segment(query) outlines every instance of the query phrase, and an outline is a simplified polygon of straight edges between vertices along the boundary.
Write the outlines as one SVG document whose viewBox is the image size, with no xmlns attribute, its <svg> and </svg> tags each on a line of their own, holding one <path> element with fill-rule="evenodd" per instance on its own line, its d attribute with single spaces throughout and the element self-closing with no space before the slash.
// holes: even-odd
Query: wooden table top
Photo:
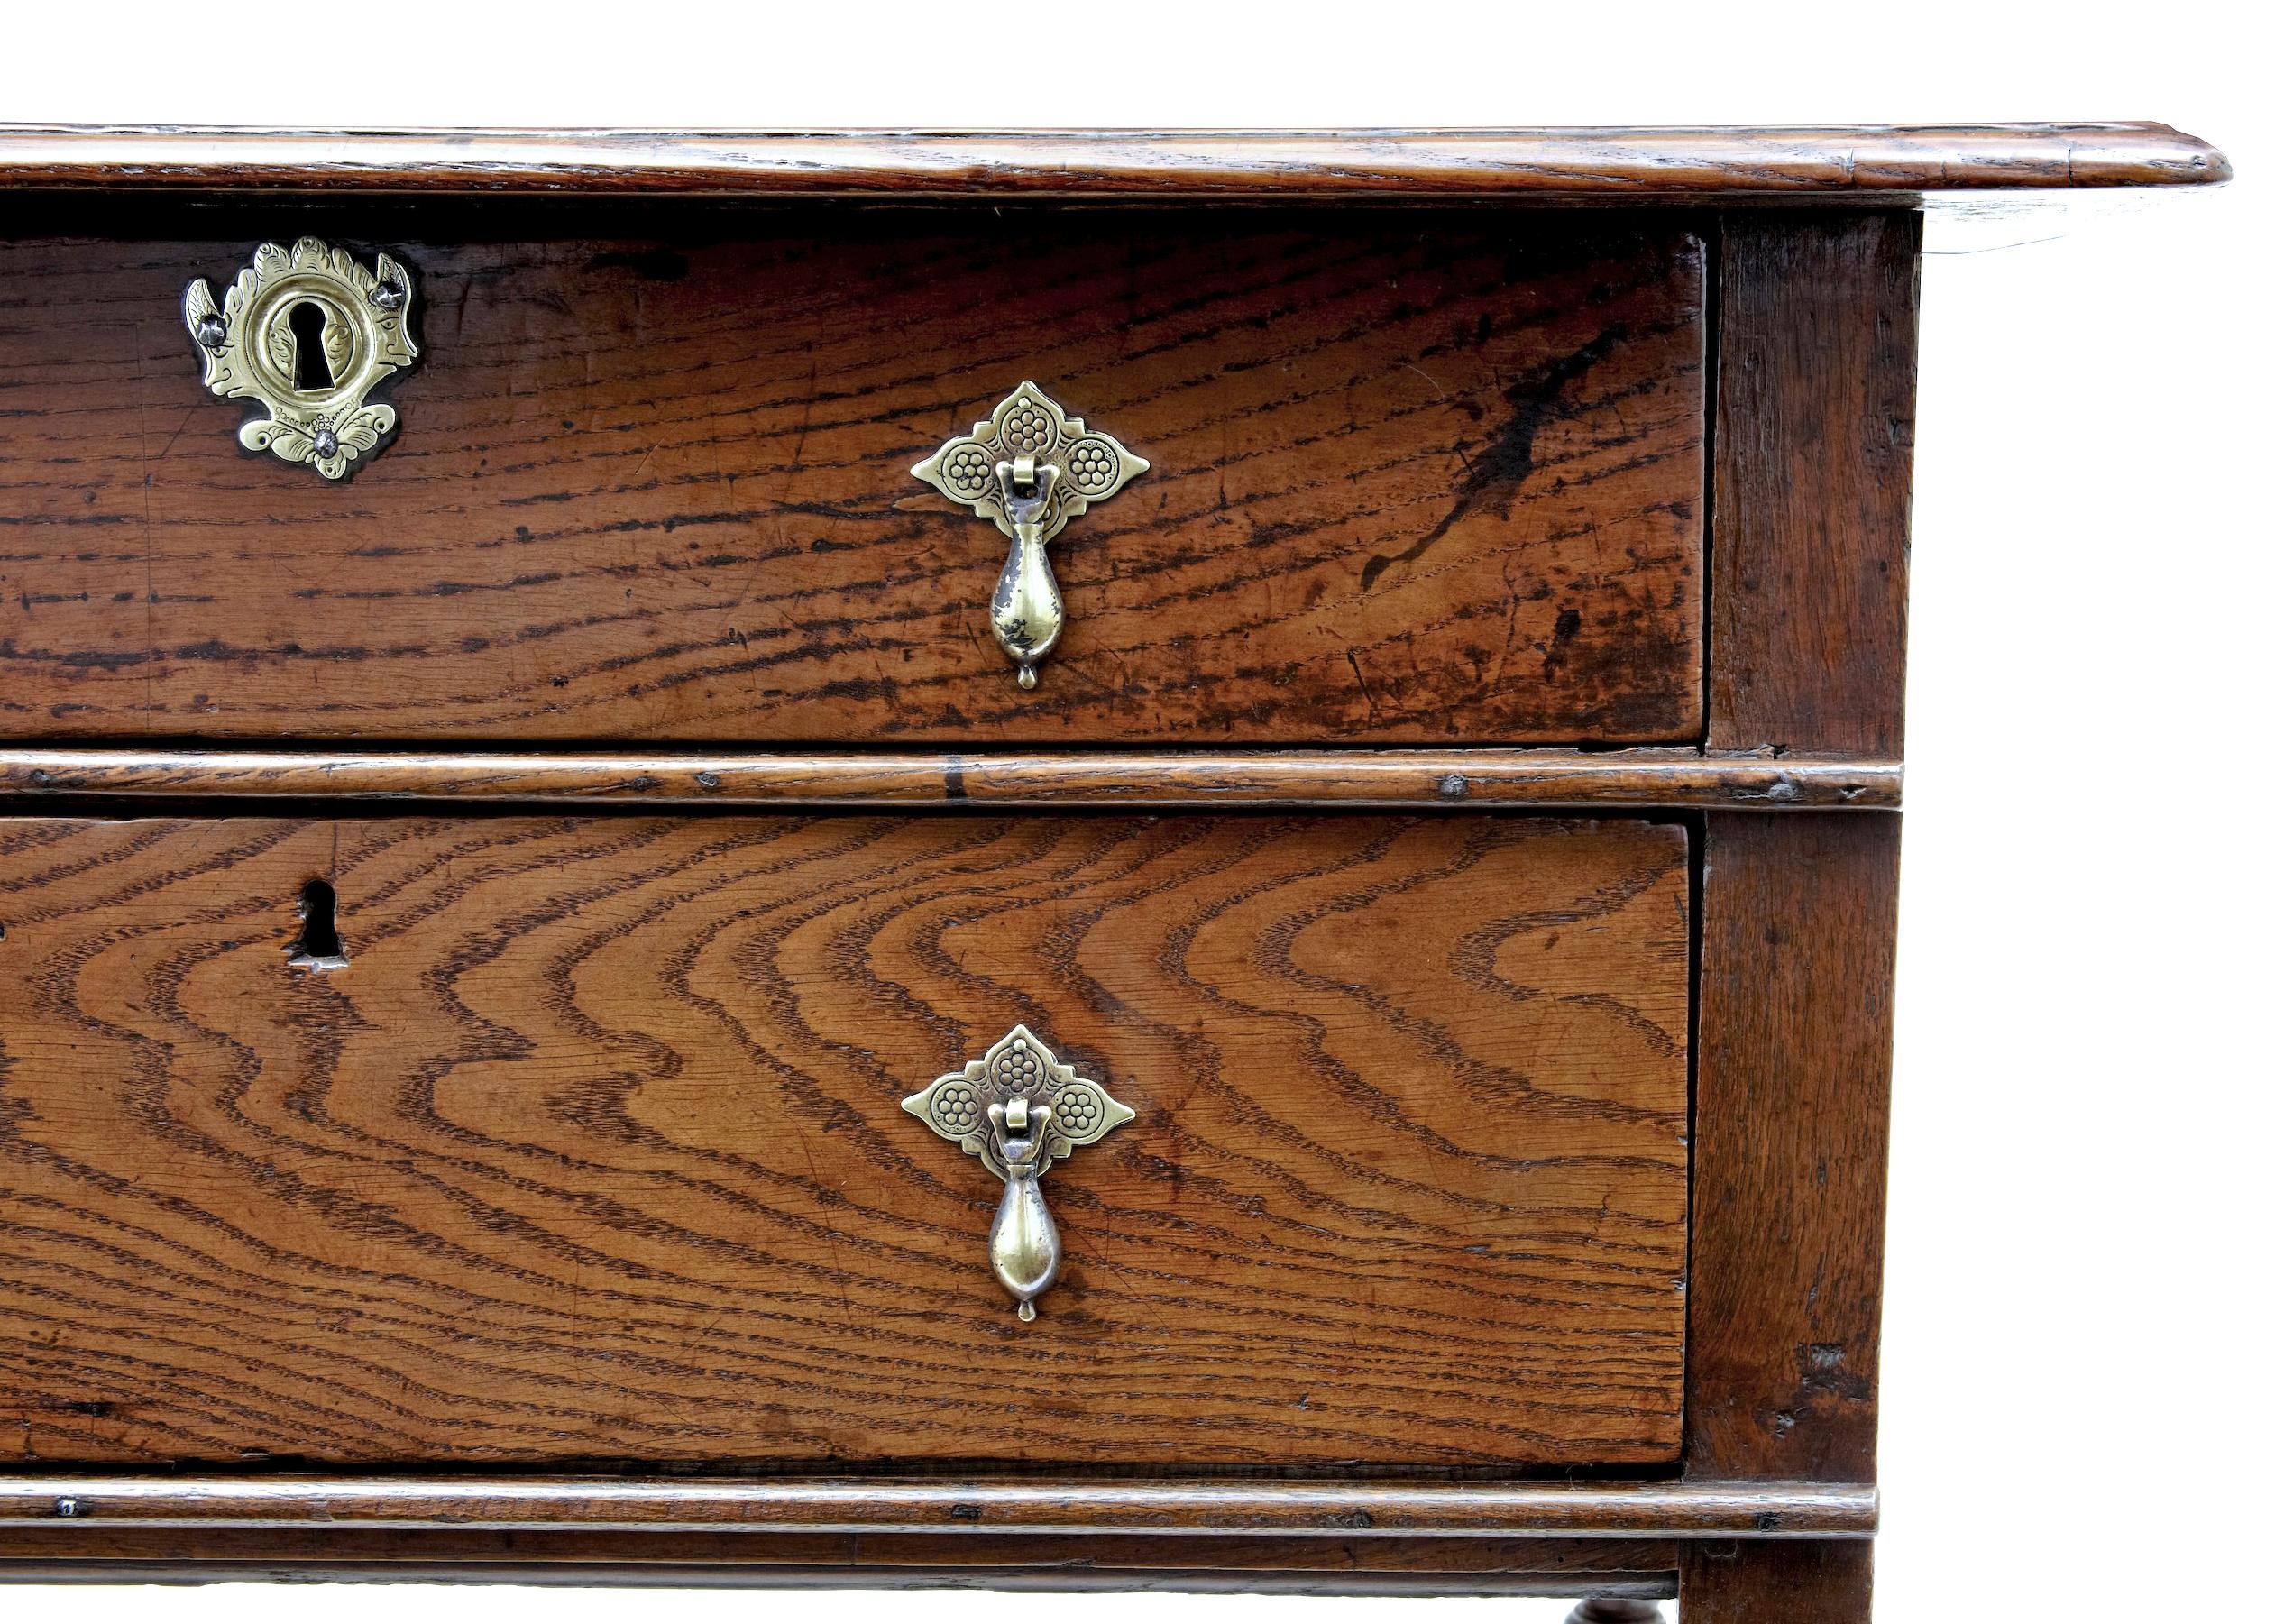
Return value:
<svg viewBox="0 0 2275 1624">
<path fill-rule="evenodd" d="M 0 126 L 0 188 L 251 189 L 370 193 L 662 194 L 766 197 L 1486 197 L 1513 200 L 1661 201 L 2028 191 L 2218 184 L 2233 173 L 2227 157 L 2204 142 L 2156 123 L 1450 130 L 656 133 L 617 130 L 418 130 L 333 132 L 164 126 Z"/>
</svg>

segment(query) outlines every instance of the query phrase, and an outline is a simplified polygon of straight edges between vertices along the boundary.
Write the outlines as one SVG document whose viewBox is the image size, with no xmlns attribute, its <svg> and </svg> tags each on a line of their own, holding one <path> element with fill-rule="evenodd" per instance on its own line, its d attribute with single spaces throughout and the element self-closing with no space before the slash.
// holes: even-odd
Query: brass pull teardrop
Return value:
<svg viewBox="0 0 2275 1624">
<path fill-rule="evenodd" d="M 982 1056 L 902 1101 L 904 1108 L 984 1163 L 1005 1183 L 989 1235 L 988 1257 L 996 1279 L 1014 1301 L 1023 1322 L 1035 1318 L 1034 1302 L 1056 1282 L 1062 1259 L 1060 1236 L 1041 1185 L 1042 1174 L 1078 1146 L 1091 1144 L 1135 1115 L 1096 1083 L 1078 1076 L 1023 1024 L 1015 1026 Z"/>
<path fill-rule="evenodd" d="M 990 605 L 990 625 L 998 642 L 1017 665 L 1019 686 L 1029 691 L 1036 686 L 1035 666 L 1055 648 L 1064 627 L 1063 603 L 1047 554 L 1044 523 L 1061 471 L 1054 464 L 1038 464 L 1031 455 L 996 463 L 995 473 L 1013 527 L 1013 547 L 1001 573 Z"/>
<path fill-rule="evenodd" d="M 951 499 L 994 520 L 1013 544 L 990 602 L 990 626 L 998 643 L 1014 665 L 1022 689 L 1036 686 L 1036 667 L 1057 647 L 1065 624 L 1064 606 L 1047 555 L 1047 546 L 1071 518 L 1111 496 L 1151 466 L 1109 435 L 1090 429 L 1027 381 L 966 435 L 956 436 L 911 471 Z"/>
</svg>

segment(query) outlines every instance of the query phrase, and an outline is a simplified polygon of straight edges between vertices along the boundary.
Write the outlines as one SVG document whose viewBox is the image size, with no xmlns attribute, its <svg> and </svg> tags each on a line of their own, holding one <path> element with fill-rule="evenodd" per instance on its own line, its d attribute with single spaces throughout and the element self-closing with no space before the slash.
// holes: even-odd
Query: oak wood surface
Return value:
<svg viewBox="0 0 2275 1624">
<path fill-rule="evenodd" d="M 1901 757 L 1921 229 L 1917 215 L 1805 212 L 1773 220 L 1736 216 L 1725 223 L 1720 260 L 1712 583 L 1713 624 L 1710 744 L 1730 751 L 1767 748 Z"/>
<path fill-rule="evenodd" d="M 1025 804 L 1067 807 L 1230 805 L 1889 808 L 1901 803 L 1901 763 L 1768 754 L 1709 756 L 1678 748 L 1609 751 L 1435 749 L 1206 752 L 804 752 L 771 755 L 678 752 L 534 753 L 58 748 L 0 748 L 0 796 L 338 798 L 491 803 L 561 802 L 703 806 Z"/>
<path fill-rule="evenodd" d="M 2197 138 L 2147 122 L 2063 124 L 1465 130 L 696 133 L 589 130 L 320 132 L 173 126 L 0 126 L 0 188 L 49 187 L 150 189 L 310 188 L 368 192 L 661 193 L 956 197 L 1256 196 L 1335 197 L 1453 194 L 1511 198 L 1804 196 L 2188 185 L 2223 182 L 2232 171 L 2225 156 Z"/>
<path fill-rule="evenodd" d="M 256 1476 L 29 1476 L 0 1479 L 0 1528 L 378 1528 L 825 1532 L 903 1538 L 868 1549 L 931 1549 L 904 1537 L 929 1528 L 994 1550 L 1006 1538 L 1067 1535 L 1295 1536 L 1336 1545 L 1430 1535 L 1490 1537 L 1685 1537 L 1730 1535 L 1864 1538 L 1876 1527 L 1874 1491 L 1861 1484 L 1584 1481 L 1403 1482 L 990 1478 L 824 1479 L 787 1476 L 753 1480 L 454 1475 L 447 1478 L 320 1476 L 278 1473 Z"/>
<path fill-rule="evenodd" d="M 1862 814 L 1834 830 L 1736 812 L 1708 814 L 1700 887 L 1693 1245 L 1684 1470 L 1707 1477 L 1872 1479 L 1874 1473 L 1899 831 L 1894 814 Z M 1763 223 L 1733 223 L 1723 240 L 1711 739 L 1720 748 L 1899 751 L 1902 746 L 1904 610 L 1919 241 L 1917 221 L 1903 216 L 1833 216 L 1806 211 L 1773 231 Z"/>
<path fill-rule="evenodd" d="M 232 1461 L 246 1451 L 334 1463 L 974 1461 L 1453 1465 L 1671 1462 L 1680 1432 L 1686 1176 L 1687 839 L 1675 825 L 1483 817 L 838 818 L 19 821 L 0 824 L 0 1421 L 23 1463 Z M 985 1267 L 995 1181 L 896 1103 L 1023 1020 L 1138 1110 L 1138 1119 L 1049 1175 L 1069 1267 L 1034 1326 L 1020 1326 Z M 316 876 L 336 888 L 344 969 L 289 968 L 295 898 Z"/>
<path fill-rule="evenodd" d="M 1869 1542 L 1771 1541 L 1690 1544 L 1682 1548 L 1680 1601 L 1682 1624 L 1870 1624 L 1874 1549 Z"/>
<path fill-rule="evenodd" d="M 1691 742 L 1700 734 L 1704 408 L 1703 250 L 1681 224 L 1431 211 L 940 214 L 662 207 L 592 216 L 492 205 L 334 210 L 274 204 L 155 218 L 149 240 L 17 235 L 0 258 L 0 737 L 1041 744 Z M 410 269 L 423 358 L 387 390 L 402 414 L 399 436 L 342 484 L 237 446 L 243 405 L 208 396 L 179 308 L 189 280 L 233 276 L 257 243 L 308 233 L 385 249 Z M 1035 692 L 1019 690 L 986 621 L 1005 538 L 912 476 L 911 466 L 1028 378 L 1153 463 L 1128 490 L 1075 520 L 1051 548 L 1069 624 Z"/>
<path fill-rule="evenodd" d="M 1895 813 L 1803 820 L 1721 812 L 1709 816 L 1701 902 L 1689 1375 L 1684 1470 L 1698 1476 L 1869 1480 L 1874 1477 L 1899 822 Z"/>
</svg>

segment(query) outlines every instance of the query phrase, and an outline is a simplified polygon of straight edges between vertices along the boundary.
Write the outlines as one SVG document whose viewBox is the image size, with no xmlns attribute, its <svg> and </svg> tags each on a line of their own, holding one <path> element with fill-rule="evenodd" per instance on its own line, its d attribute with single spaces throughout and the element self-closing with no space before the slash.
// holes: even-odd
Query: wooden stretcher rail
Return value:
<svg viewBox="0 0 2275 1624">
<path fill-rule="evenodd" d="M 480 1528 L 807 1531 L 894 1533 L 922 1528 L 1057 1533 L 1280 1534 L 1315 1536 L 1870 1537 L 1876 1525 L 1876 1492 L 1870 1485 L 1788 1482 L 1516 1482 L 1443 1484 L 1130 1479 L 1091 1483 L 947 1479 L 654 1481 L 561 1477 L 25 1477 L 0 1479 L 0 1528 L 75 1522 L 128 1527 L 299 1526 Z"/>
<path fill-rule="evenodd" d="M 1103 752 L 516 753 L 246 749 L 15 748 L 0 749 L 0 796 L 342 798 L 526 803 L 548 802 L 721 806 L 1036 804 L 1060 807 L 1330 806 L 1656 807 L 1721 809 L 1890 809 L 1901 804 L 1902 765 L 1894 761 L 1651 749 L 1609 751 L 1474 749 Z"/>
</svg>

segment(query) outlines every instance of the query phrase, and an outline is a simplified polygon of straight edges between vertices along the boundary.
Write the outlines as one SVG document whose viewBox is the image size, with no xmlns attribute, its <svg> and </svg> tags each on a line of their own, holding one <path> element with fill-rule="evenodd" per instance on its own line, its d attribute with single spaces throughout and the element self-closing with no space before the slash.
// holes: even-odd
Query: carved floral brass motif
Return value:
<svg viewBox="0 0 2275 1624">
<path fill-rule="evenodd" d="M 267 450 L 287 462 L 311 464 L 327 480 L 344 478 L 356 458 L 375 450 L 398 420 L 394 407 L 365 400 L 371 390 L 418 355 L 407 330 L 412 291 L 408 275 L 396 260 L 381 252 L 372 271 L 318 239 L 305 236 L 288 251 L 274 243 L 262 244 L 217 306 L 205 280 L 194 280 L 184 295 L 184 319 L 205 360 L 205 383 L 219 397 L 256 399 L 270 415 L 243 423 L 237 437 L 249 450 Z"/>
<path fill-rule="evenodd" d="M 1108 434 L 1088 428 L 1081 418 L 1070 417 L 1032 381 L 1023 381 L 968 434 L 954 436 L 911 471 L 954 500 L 993 520 L 1014 542 L 989 606 L 995 638 L 1016 665 L 1021 688 L 1035 687 L 1035 666 L 1055 648 L 1064 627 L 1064 606 L 1045 549 L 1071 518 L 1112 496 L 1151 465 Z"/>
<path fill-rule="evenodd" d="M 984 1162 L 1005 1185 L 990 1233 L 989 1257 L 996 1278 L 1014 1299 L 1023 1322 L 1035 1318 L 1034 1301 L 1055 1282 L 1062 1258 L 1059 1236 L 1039 1181 L 1051 1165 L 1135 1116 L 1133 1110 L 1112 1098 L 1099 1084 L 1079 1077 L 1022 1023 L 960 1070 L 943 1075 L 902 1102 L 904 1108 Z"/>
</svg>

